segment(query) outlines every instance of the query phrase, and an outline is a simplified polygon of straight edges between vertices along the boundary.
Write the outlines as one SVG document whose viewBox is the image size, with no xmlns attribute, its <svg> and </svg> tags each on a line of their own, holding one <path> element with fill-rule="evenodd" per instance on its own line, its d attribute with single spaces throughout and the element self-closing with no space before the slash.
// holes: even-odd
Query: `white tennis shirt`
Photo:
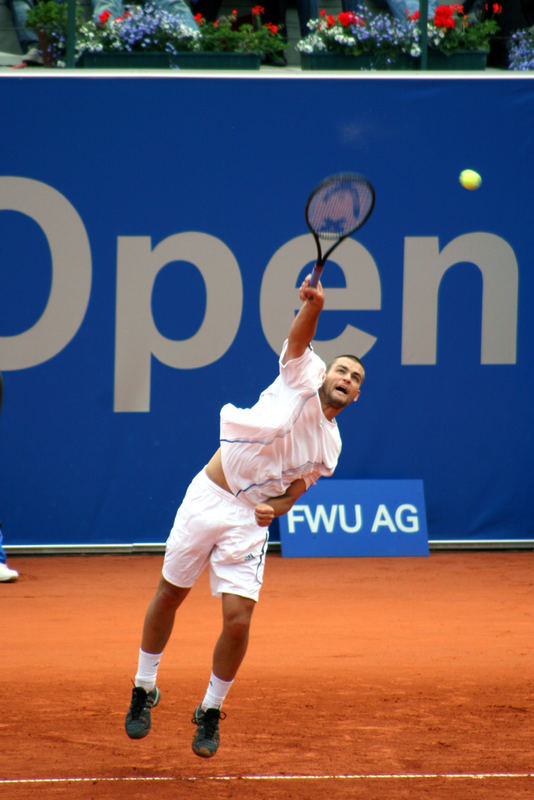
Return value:
<svg viewBox="0 0 534 800">
<path fill-rule="evenodd" d="M 254 506 L 270 497 L 282 495 L 291 483 L 300 478 L 304 479 L 307 488 L 321 476 L 330 476 L 336 467 L 341 449 L 341 439 L 336 421 L 329 421 L 323 413 L 318 392 L 326 371 L 326 364 L 309 348 L 298 358 L 282 363 L 287 346 L 286 339 L 279 361 L 280 374 L 272 384 L 262 393 L 254 406 L 248 409 L 239 408 L 231 404 L 224 405 L 220 414 L 220 432 L 222 463 L 227 482 L 233 494 Z"/>
</svg>

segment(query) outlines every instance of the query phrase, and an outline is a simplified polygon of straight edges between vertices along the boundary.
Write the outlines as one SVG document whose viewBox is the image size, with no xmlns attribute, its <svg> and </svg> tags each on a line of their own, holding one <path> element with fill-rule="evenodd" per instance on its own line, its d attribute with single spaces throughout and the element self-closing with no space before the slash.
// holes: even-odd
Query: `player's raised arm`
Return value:
<svg viewBox="0 0 534 800">
<path fill-rule="evenodd" d="M 299 296 L 303 304 L 293 321 L 288 334 L 288 345 L 285 354 L 283 363 L 302 355 L 315 336 L 318 319 L 324 304 L 324 295 L 321 282 L 314 288 L 309 285 L 309 275 L 302 284 L 299 290 Z"/>
</svg>

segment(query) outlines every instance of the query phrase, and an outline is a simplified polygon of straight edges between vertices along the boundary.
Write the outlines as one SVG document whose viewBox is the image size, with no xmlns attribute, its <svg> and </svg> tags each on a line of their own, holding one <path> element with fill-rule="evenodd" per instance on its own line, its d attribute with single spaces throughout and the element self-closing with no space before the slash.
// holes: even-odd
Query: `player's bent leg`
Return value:
<svg viewBox="0 0 534 800">
<path fill-rule="evenodd" d="M 125 727 L 127 735 L 133 739 L 140 739 L 145 737 L 151 729 L 151 711 L 159 702 L 161 694 L 156 685 L 157 669 L 161 655 L 172 631 L 176 611 L 189 592 L 191 588 L 174 586 L 162 577 L 147 610 L 144 623 L 142 641 L 136 677 L 129 709 L 126 716 Z"/>
<path fill-rule="evenodd" d="M 233 680 L 245 655 L 248 646 L 250 626 L 252 615 L 257 602 L 247 597 L 224 593 L 222 597 L 223 628 L 215 647 L 213 658 L 213 672 L 221 679 L 227 681 Z"/>
<path fill-rule="evenodd" d="M 248 643 L 251 618 L 256 602 L 252 599 L 231 594 L 222 594 L 223 628 L 214 650 L 212 679 L 202 704 L 194 710 L 192 721 L 197 727 L 193 740 L 192 749 L 199 757 L 208 758 L 214 756 L 218 749 L 220 741 L 219 722 L 226 716 L 220 707 L 244 657 Z"/>
<path fill-rule="evenodd" d="M 162 653 L 171 635 L 174 624 L 176 611 L 184 600 L 190 591 L 190 587 L 182 587 L 171 584 L 161 576 L 159 584 L 153 597 L 149 604 L 145 618 L 142 637 L 141 649 L 148 653 Z"/>
</svg>

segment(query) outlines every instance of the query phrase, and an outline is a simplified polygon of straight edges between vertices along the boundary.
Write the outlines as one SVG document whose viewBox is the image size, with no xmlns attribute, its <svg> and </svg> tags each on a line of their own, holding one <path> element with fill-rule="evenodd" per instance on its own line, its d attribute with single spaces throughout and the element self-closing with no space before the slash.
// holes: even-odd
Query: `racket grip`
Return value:
<svg viewBox="0 0 534 800">
<path fill-rule="evenodd" d="M 311 275 L 309 284 L 312 288 L 316 287 L 318 283 L 323 269 L 323 265 L 317 265 L 316 263 L 313 270 Z"/>
</svg>

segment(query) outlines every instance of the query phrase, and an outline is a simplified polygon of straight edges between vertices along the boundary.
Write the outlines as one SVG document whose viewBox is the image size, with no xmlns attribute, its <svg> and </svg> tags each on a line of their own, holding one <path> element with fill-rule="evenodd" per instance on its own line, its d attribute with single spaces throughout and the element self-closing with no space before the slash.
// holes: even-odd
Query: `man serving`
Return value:
<svg viewBox="0 0 534 800">
<path fill-rule="evenodd" d="M 336 418 L 340 411 L 358 399 L 365 372 L 360 359 L 353 355 L 338 356 L 328 367 L 310 348 L 324 302 L 322 285 L 312 288 L 307 277 L 298 291 L 302 306 L 292 323 L 280 357 L 278 378 L 262 393 L 254 407 L 245 410 L 228 403 L 220 412 L 220 447 L 189 486 L 168 537 L 161 579 L 146 612 L 131 703 L 126 718 L 126 732 L 131 739 L 146 737 L 151 727 L 151 710 L 161 699 L 156 683 L 159 662 L 172 631 L 177 610 L 205 567 L 209 566 L 210 584 L 213 595 L 222 599 L 223 627 L 213 652 L 212 672 L 204 698 L 192 715 L 196 728 L 192 750 L 201 757 L 212 757 L 218 749 L 221 708 L 246 652 L 252 615 L 262 584 L 269 525 L 274 518 L 287 513 L 300 496 L 320 477 L 333 475 L 342 446 Z"/>
</svg>

